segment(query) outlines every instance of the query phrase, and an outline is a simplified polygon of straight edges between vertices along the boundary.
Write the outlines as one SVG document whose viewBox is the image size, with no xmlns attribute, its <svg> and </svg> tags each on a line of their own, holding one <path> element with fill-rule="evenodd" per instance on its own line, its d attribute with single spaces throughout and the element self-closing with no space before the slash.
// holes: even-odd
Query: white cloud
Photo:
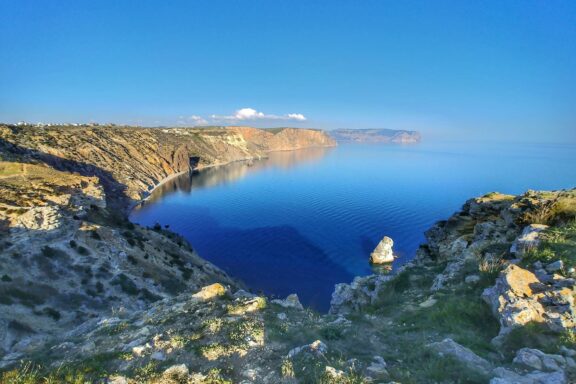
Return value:
<svg viewBox="0 0 576 384">
<path fill-rule="evenodd" d="M 293 113 L 294 114 L 290 114 L 286 115 L 288 119 L 301 121 L 305 121 L 306 119 L 306 118 L 303 114 Z"/>
<path fill-rule="evenodd" d="M 306 117 L 302 114 L 297 113 L 293 113 L 282 115 L 266 114 L 262 112 L 256 110 L 252 108 L 242 108 L 234 112 L 235 113 L 231 115 L 212 115 L 211 118 L 216 121 L 220 120 L 235 121 L 243 121 L 266 120 L 288 120 L 305 121 Z"/>
<path fill-rule="evenodd" d="M 191 122 L 195 125 L 206 125 L 210 123 L 207 120 L 200 116 L 196 115 L 192 115 L 188 117 L 187 120 Z"/>
</svg>

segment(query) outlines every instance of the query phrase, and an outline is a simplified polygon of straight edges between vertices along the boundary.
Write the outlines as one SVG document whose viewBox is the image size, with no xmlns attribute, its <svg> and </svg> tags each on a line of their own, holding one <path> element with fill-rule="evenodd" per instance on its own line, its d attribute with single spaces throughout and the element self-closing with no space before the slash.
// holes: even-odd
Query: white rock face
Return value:
<svg viewBox="0 0 576 384">
<path fill-rule="evenodd" d="M 380 242 L 373 252 L 371 253 L 370 258 L 370 263 L 375 264 L 379 264 L 390 263 L 394 261 L 393 246 L 393 240 L 389 237 L 385 236 Z"/>
<path fill-rule="evenodd" d="M 58 208 L 51 206 L 47 206 L 43 207 L 36 207 L 31 209 L 27 212 L 18 217 L 17 227 L 25 228 L 31 230 L 39 230 L 48 231 L 58 229 L 61 225 L 61 215 L 59 212 Z"/>
<path fill-rule="evenodd" d="M 510 252 L 519 256 L 521 256 L 529 250 L 538 246 L 540 242 L 540 233 L 549 227 L 547 225 L 537 224 L 532 224 L 525 227 L 522 232 L 520 236 L 515 240 L 510 249 Z"/>
</svg>

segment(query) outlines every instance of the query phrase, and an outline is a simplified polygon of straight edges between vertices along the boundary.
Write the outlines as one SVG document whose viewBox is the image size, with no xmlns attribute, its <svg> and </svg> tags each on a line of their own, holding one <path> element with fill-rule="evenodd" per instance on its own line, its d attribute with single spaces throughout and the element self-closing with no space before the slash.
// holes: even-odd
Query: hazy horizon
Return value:
<svg viewBox="0 0 576 384">
<path fill-rule="evenodd" d="M 100 1 L 44 2 L 4 0 L 0 5 L 0 43 L 7 58 L 0 63 L 0 122 L 95 122 L 150 126 L 241 125 L 260 127 L 294 126 L 332 130 L 338 128 L 419 130 L 426 139 L 446 139 L 576 143 L 576 22 L 576 3 L 570 1 L 478 2 L 443 1 L 439 2 L 342 1 L 320 2 L 172 2 L 168 4 L 151 1 L 127 2 Z"/>
</svg>

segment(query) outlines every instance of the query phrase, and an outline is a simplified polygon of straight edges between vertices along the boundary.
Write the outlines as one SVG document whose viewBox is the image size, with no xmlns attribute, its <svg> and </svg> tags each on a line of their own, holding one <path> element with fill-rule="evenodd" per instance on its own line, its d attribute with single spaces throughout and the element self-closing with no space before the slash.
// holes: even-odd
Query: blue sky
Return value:
<svg viewBox="0 0 576 384">
<path fill-rule="evenodd" d="M 260 126 L 288 126 L 419 129 L 429 137 L 485 138 L 576 142 L 576 1 L 503 1 L 365 1 L 212 1 L 0 0 L 0 121 L 84 122 L 93 121 L 147 125 L 240 124 Z"/>
</svg>

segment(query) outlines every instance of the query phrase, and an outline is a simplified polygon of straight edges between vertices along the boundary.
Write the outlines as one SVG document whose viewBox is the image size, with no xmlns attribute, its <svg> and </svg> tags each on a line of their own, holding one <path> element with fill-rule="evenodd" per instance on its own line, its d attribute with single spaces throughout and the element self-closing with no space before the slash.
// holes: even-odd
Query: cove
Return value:
<svg viewBox="0 0 576 384">
<path fill-rule="evenodd" d="M 317 148 L 295 151 L 270 153 L 269 158 L 251 163 L 239 162 L 180 176 L 163 184 L 155 190 L 147 201 L 133 210 L 130 220 L 143 225 L 151 226 L 158 222 L 185 236 L 201 256 L 242 281 L 253 291 L 281 297 L 297 292 L 303 304 L 321 311 L 327 311 L 334 284 L 351 281 L 356 276 L 374 273 L 368 262 L 369 255 L 383 235 L 393 237 L 398 258 L 392 266 L 397 267 L 413 258 L 419 245 L 425 241 L 424 232 L 437 221 L 447 218 L 469 198 L 493 191 L 514 194 L 522 193 L 528 189 L 558 189 L 575 187 L 576 174 L 576 149 L 574 145 L 550 144 L 438 143 L 403 145 L 344 144 L 334 148 Z"/>
</svg>

